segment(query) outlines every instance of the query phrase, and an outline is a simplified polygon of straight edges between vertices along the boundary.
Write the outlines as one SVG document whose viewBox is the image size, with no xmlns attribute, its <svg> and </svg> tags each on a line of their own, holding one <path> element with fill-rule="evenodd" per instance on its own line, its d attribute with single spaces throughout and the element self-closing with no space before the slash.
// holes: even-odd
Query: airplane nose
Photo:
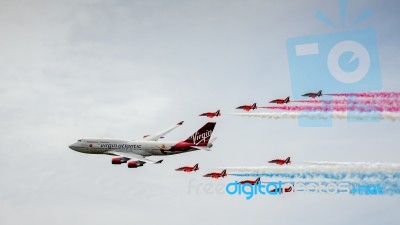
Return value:
<svg viewBox="0 0 400 225">
<path fill-rule="evenodd" d="M 70 146 L 69 144 L 69 148 L 75 151 L 77 150 L 77 148 L 75 144 L 71 144 Z"/>
</svg>

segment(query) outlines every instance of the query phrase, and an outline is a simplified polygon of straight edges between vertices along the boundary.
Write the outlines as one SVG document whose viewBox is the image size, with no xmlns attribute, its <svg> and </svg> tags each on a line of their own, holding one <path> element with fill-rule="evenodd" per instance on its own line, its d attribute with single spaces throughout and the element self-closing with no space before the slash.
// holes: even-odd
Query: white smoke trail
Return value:
<svg viewBox="0 0 400 225">
<path fill-rule="evenodd" d="M 232 113 L 232 115 L 246 117 L 254 117 L 272 119 L 296 119 L 300 118 L 309 119 L 356 119 L 360 120 L 375 119 L 385 119 L 394 121 L 400 119 L 400 112 L 323 112 L 317 111 L 315 112 L 305 111 L 303 112 L 273 112 L 251 113 Z"/>
<path fill-rule="evenodd" d="M 321 173 L 383 173 L 400 173 L 400 163 L 382 163 L 360 162 L 304 162 L 302 163 L 290 164 L 281 166 L 275 165 L 270 165 L 258 167 L 223 167 L 230 173 L 234 172 L 259 174 L 272 173 L 312 173 L 316 172 Z"/>
</svg>

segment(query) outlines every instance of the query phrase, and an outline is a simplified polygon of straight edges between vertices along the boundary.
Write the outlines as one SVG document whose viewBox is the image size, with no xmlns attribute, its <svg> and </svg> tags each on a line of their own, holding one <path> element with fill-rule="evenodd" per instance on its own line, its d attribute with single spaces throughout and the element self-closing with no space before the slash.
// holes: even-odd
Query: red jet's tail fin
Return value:
<svg viewBox="0 0 400 225">
<path fill-rule="evenodd" d="M 222 171 L 221 175 L 222 177 L 227 176 L 226 171 L 226 169 Z"/>
<path fill-rule="evenodd" d="M 253 109 L 257 109 L 257 105 L 258 104 L 254 103 L 251 108 L 251 109 L 255 110 Z"/>
<path fill-rule="evenodd" d="M 286 164 L 291 163 L 290 157 L 288 157 L 285 161 Z"/>
<path fill-rule="evenodd" d="M 285 99 L 285 103 L 291 102 L 290 101 L 290 97 L 288 97 Z"/>
<path fill-rule="evenodd" d="M 207 146 L 213 131 L 216 124 L 215 122 L 209 122 L 206 124 L 196 132 L 185 140 L 184 142 L 191 143 L 192 143 L 197 146 Z"/>
</svg>

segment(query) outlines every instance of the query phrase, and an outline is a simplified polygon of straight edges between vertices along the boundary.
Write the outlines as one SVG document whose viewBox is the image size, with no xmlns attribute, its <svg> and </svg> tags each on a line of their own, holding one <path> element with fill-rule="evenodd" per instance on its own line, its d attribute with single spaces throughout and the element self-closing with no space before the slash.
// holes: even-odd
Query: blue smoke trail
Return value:
<svg viewBox="0 0 400 225">
<path fill-rule="evenodd" d="M 317 182 L 321 180 L 325 180 L 321 183 L 328 183 L 333 181 L 338 182 L 345 182 L 350 184 L 351 194 L 356 195 L 361 194 L 368 195 L 368 191 L 364 190 L 363 186 L 364 187 L 375 186 L 379 185 L 382 189 L 382 195 L 400 195 L 400 172 L 389 173 L 385 172 L 373 172 L 369 173 L 361 172 L 349 172 L 351 173 L 341 172 L 334 173 L 330 172 L 303 172 L 301 173 L 229 173 L 230 176 L 243 177 L 265 177 L 270 179 L 275 178 L 286 179 L 300 181 L 305 184 Z M 293 181 L 287 181 L 286 183 L 293 183 Z"/>
</svg>

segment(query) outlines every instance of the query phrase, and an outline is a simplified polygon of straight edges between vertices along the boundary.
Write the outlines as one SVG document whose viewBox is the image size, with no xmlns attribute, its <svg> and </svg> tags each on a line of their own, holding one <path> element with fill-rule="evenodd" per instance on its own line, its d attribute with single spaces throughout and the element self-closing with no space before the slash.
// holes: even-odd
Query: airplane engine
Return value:
<svg viewBox="0 0 400 225">
<path fill-rule="evenodd" d="M 122 157 L 118 157 L 116 158 L 112 158 L 112 164 L 119 164 L 126 163 L 129 159 Z"/>
<path fill-rule="evenodd" d="M 129 161 L 128 164 L 128 168 L 136 168 L 142 166 L 143 166 L 144 163 L 143 163 L 139 161 Z"/>
</svg>

